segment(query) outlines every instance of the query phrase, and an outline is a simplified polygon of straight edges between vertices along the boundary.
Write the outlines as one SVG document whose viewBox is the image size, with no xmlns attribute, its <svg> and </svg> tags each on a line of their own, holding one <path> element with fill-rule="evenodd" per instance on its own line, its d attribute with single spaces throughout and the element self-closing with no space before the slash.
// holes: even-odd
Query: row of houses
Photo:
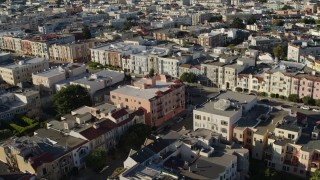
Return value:
<svg viewBox="0 0 320 180">
<path fill-rule="evenodd" d="M 109 104 L 104 104 L 94 107 L 89 107 L 85 106 L 75 110 L 63 116 L 60 121 L 54 120 L 47 123 L 47 129 L 39 129 L 35 131 L 33 136 L 13 137 L 1 143 L 0 148 L 0 160 L 16 170 L 25 173 L 35 174 L 37 179 L 59 179 L 67 177 L 73 172 L 85 167 L 85 158 L 93 149 L 100 148 L 107 150 L 115 146 L 122 134 L 126 132 L 128 128 L 134 124 L 140 123 L 144 123 L 144 114 L 142 110 L 131 111 Z"/>
<path fill-rule="evenodd" d="M 83 41 L 76 41 L 74 34 L 43 34 L 30 37 L 8 36 L 0 36 L 0 49 L 14 52 L 19 54 L 31 56 L 41 57 L 49 59 L 53 61 L 64 62 L 88 62 L 90 59 L 90 48 L 94 47 L 95 42 L 91 40 Z"/>
</svg>

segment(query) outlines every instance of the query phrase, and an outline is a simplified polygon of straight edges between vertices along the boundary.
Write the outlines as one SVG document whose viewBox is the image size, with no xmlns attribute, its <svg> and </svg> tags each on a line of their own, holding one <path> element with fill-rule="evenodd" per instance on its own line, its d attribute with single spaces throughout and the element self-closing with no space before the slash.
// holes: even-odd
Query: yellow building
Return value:
<svg viewBox="0 0 320 180">
<path fill-rule="evenodd" d="M 316 71 L 320 72 L 320 60 L 315 60 L 317 61 L 314 61 L 312 69 L 316 70 Z"/>
</svg>

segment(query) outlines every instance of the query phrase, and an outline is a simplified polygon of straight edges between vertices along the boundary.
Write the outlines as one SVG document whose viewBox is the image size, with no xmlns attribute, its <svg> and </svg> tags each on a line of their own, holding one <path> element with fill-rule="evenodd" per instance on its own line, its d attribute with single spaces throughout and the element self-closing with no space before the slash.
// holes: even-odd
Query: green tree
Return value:
<svg viewBox="0 0 320 180">
<path fill-rule="evenodd" d="M 315 19 L 311 18 L 306 18 L 302 19 L 302 22 L 306 24 L 316 24 L 316 23 Z"/>
<path fill-rule="evenodd" d="M 298 94 L 291 94 L 288 96 L 288 100 L 292 102 L 299 102 L 300 101 L 299 96 Z"/>
<path fill-rule="evenodd" d="M 294 9 L 294 7 L 288 5 L 284 5 L 282 8 L 282 10 L 287 10 Z"/>
<path fill-rule="evenodd" d="M 287 47 L 281 44 L 279 45 L 273 49 L 274 56 L 280 59 L 285 59 L 287 56 Z"/>
<path fill-rule="evenodd" d="M 153 77 L 155 75 L 155 71 L 152 67 L 149 72 L 149 77 Z"/>
<path fill-rule="evenodd" d="M 119 147 L 125 152 L 127 153 L 131 150 L 129 149 L 133 149 L 137 150 L 140 149 L 144 142 L 146 138 L 150 136 L 151 134 L 151 128 L 148 126 L 144 124 L 135 124 L 129 128 L 126 134 L 122 136 L 119 143 Z"/>
<path fill-rule="evenodd" d="M 207 21 L 210 22 L 218 22 L 222 21 L 222 16 L 220 15 L 215 15 L 211 16 L 211 18 Z"/>
<path fill-rule="evenodd" d="M 279 19 L 276 19 L 272 20 L 272 25 L 275 26 L 283 26 L 284 25 L 284 21 Z"/>
<path fill-rule="evenodd" d="M 84 39 L 88 39 L 92 38 L 92 36 L 90 30 L 88 26 L 84 26 L 82 29 L 82 34 Z"/>
<path fill-rule="evenodd" d="M 197 79 L 197 76 L 193 73 L 188 73 L 187 72 L 183 73 L 180 77 L 180 80 L 184 82 L 193 83 L 195 83 Z"/>
<path fill-rule="evenodd" d="M 315 103 L 314 99 L 313 98 L 309 96 L 306 96 L 302 98 L 302 102 L 306 105 L 314 105 Z"/>
<path fill-rule="evenodd" d="M 256 23 L 256 18 L 255 20 L 254 16 L 250 16 L 250 17 L 247 22 L 248 25 L 252 25 L 252 24 Z"/>
<path fill-rule="evenodd" d="M 91 99 L 88 90 L 83 87 L 79 85 L 71 85 L 64 88 L 63 88 L 53 96 L 53 102 L 57 112 L 61 115 L 68 113 L 73 110 L 86 105 L 90 106 L 91 104 Z"/>
<path fill-rule="evenodd" d="M 316 106 L 320 106 L 320 99 L 316 99 L 318 100 L 315 100 L 315 104 Z"/>
<path fill-rule="evenodd" d="M 242 19 L 238 18 L 234 18 L 233 22 L 231 23 L 230 27 L 240 29 L 244 29 L 245 27 L 245 26 Z"/>
<path fill-rule="evenodd" d="M 107 151 L 99 148 L 98 149 L 94 149 L 86 158 L 86 165 L 91 168 L 95 171 L 97 172 L 99 171 L 106 166 L 107 156 Z"/>
<path fill-rule="evenodd" d="M 310 180 L 320 180 L 320 172 L 318 168 L 312 175 L 310 178 Z"/>
</svg>

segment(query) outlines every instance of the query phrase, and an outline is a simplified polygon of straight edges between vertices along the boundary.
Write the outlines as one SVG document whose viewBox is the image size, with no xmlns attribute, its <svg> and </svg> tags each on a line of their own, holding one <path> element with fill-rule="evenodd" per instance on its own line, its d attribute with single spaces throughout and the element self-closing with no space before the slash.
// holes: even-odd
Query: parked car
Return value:
<svg viewBox="0 0 320 180">
<path fill-rule="evenodd" d="M 261 99 L 261 102 L 269 103 L 270 101 L 267 99 Z"/>
<path fill-rule="evenodd" d="M 311 110 L 315 112 L 320 112 L 320 109 L 314 108 Z"/>
<path fill-rule="evenodd" d="M 299 108 L 306 110 L 310 110 L 310 108 L 311 107 L 307 106 L 304 105 Z"/>
</svg>

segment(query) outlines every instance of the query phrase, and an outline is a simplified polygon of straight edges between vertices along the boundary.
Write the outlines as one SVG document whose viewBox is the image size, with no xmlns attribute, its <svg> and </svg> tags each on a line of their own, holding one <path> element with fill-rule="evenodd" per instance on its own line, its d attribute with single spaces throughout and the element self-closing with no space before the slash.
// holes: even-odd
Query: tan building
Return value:
<svg viewBox="0 0 320 180">
<path fill-rule="evenodd" d="M 144 78 L 138 81 L 134 82 L 133 86 L 125 86 L 117 89 L 110 92 L 110 101 L 115 104 L 124 107 L 131 110 L 142 109 L 145 111 L 146 117 L 146 123 L 150 126 L 158 126 L 162 124 L 166 121 L 174 117 L 185 109 L 185 88 L 183 84 L 178 80 L 170 82 L 168 78 L 163 75 L 159 75 L 154 79 L 148 79 Z"/>
<path fill-rule="evenodd" d="M 14 85 L 16 85 L 21 82 L 25 82 L 29 81 L 30 83 L 32 80 L 32 73 L 45 69 L 49 68 L 49 64 L 47 60 L 43 58 L 32 58 L 34 59 L 22 60 L 17 63 L 15 63 L 0 67 L 0 75 L 1 79 L 9 84 Z"/>
<path fill-rule="evenodd" d="M 82 42 L 78 42 L 69 44 L 54 44 L 49 47 L 49 60 L 53 61 L 64 62 L 87 62 L 89 61 L 91 57 L 90 52 L 90 48 L 94 48 L 94 42 L 92 41 L 86 41 Z"/>
</svg>

